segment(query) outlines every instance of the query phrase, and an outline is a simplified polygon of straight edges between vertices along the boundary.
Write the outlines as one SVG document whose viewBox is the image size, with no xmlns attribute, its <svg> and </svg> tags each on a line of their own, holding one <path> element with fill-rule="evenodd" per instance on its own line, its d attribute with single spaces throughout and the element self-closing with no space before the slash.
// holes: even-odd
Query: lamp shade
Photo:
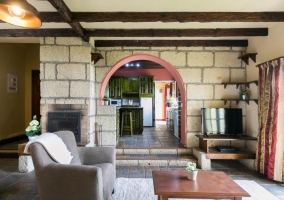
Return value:
<svg viewBox="0 0 284 200">
<path fill-rule="evenodd" d="M 22 27 L 29 28 L 36 28 L 40 27 L 42 23 L 40 19 L 39 18 L 39 14 L 37 10 L 25 0 L 0 0 L 0 19 L 8 23 Z"/>
</svg>

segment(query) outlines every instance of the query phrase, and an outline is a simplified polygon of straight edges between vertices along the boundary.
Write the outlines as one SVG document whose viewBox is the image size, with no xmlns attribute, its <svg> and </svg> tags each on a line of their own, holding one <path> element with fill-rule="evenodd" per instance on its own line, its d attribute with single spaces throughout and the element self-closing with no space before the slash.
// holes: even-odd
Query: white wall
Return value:
<svg viewBox="0 0 284 200">
<path fill-rule="evenodd" d="M 247 81 L 258 80 L 258 68 L 256 68 L 256 65 L 267 61 L 284 55 L 284 23 L 276 23 L 271 27 L 269 29 L 269 35 L 266 37 L 256 37 L 249 39 L 249 45 L 247 49 L 247 53 L 257 53 L 256 58 L 256 63 L 249 59 L 249 65 L 245 68 L 247 68 Z M 251 103 L 247 107 L 247 133 L 251 134 L 258 134 L 258 107 L 255 103 Z M 251 98 L 257 97 L 258 93 L 256 86 L 251 84 Z"/>
</svg>

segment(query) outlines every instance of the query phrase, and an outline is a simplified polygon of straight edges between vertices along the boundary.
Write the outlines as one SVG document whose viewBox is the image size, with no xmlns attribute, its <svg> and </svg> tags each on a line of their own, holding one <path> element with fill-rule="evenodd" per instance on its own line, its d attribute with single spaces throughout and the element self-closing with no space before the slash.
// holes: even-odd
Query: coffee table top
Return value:
<svg viewBox="0 0 284 200">
<path fill-rule="evenodd" d="M 217 171 L 205 171 L 199 170 L 196 181 L 188 180 L 186 170 L 180 170 L 174 171 L 163 170 L 159 171 L 152 171 L 153 175 L 154 191 L 156 195 L 172 196 L 199 197 L 250 197 L 250 195 L 244 190 L 227 175 L 223 172 Z"/>
</svg>

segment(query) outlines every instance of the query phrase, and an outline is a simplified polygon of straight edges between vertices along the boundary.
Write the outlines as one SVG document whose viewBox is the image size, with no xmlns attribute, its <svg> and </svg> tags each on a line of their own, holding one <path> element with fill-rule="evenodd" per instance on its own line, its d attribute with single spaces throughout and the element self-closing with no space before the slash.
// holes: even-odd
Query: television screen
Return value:
<svg viewBox="0 0 284 200">
<path fill-rule="evenodd" d="M 201 109 L 202 121 L 202 133 L 206 135 L 211 134 L 232 134 L 234 135 L 239 134 L 243 134 L 242 113 L 242 109 L 240 108 L 203 108 Z"/>
</svg>

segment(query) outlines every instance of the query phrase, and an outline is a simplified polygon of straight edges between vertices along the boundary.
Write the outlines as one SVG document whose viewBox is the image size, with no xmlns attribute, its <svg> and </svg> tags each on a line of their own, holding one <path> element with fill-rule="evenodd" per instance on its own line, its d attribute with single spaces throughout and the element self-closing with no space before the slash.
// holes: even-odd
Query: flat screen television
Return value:
<svg viewBox="0 0 284 200">
<path fill-rule="evenodd" d="M 234 135 L 243 134 L 242 112 L 242 108 L 201 108 L 202 128 L 202 132 L 206 137 L 210 134 L 225 134 Z"/>
</svg>

